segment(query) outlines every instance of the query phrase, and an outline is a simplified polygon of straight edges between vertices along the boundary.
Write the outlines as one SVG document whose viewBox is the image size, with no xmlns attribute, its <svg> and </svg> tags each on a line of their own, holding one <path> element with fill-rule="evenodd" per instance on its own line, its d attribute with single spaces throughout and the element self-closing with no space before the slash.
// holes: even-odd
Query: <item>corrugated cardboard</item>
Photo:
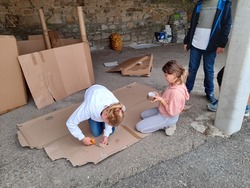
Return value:
<svg viewBox="0 0 250 188">
<path fill-rule="evenodd" d="M 76 44 L 60 47 L 42 51 L 24 55 L 18 56 L 19 61 L 23 71 L 25 78 L 34 100 L 37 108 L 41 108 L 46 106 L 67 96 L 76 92 L 84 89 L 90 86 L 95 82 L 94 77 L 91 57 L 88 42 L 85 42 Z"/>
<path fill-rule="evenodd" d="M 52 46 L 54 47 L 58 47 L 74 44 L 80 43 L 83 41 L 80 39 L 58 39 L 54 45 Z"/>
<path fill-rule="evenodd" d="M 44 39 L 42 35 L 31 35 L 33 36 L 29 36 L 28 40 L 17 41 L 18 48 L 19 54 L 20 55 L 22 55 L 37 52 L 44 50 L 46 50 L 46 47 Z M 53 48 L 58 47 L 80 43 L 82 42 L 81 39 L 58 39 L 53 41 L 52 46 Z"/>
<path fill-rule="evenodd" d="M 59 34 L 58 32 L 54 30 L 52 30 L 48 31 L 49 36 L 50 40 L 50 41 L 52 48 L 64 46 L 78 43 L 80 43 L 83 41 L 80 39 L 64 39 L 60 38 Z"/>
<path fill-rule="evenodd" d="M 19 55 L 21 55 L 37 52 L 44 50 L 46 50 L 46 46 L 44 40 L 42 39 L 37 39 L 35 40 L 29 40 L 17 41 Z"/>
<path fill-rule="evenodd" d="M 125 61 L 107 71 L 108 72 L 121 72 L 122 75 L 127 76 L 150 76 L 150 75 L 152 68 L 153 58 L 153 54 L 151 54 L 149 55 L 137 57 L 132 58 Z"/>
<path fill-rule="evenodd" d="M 143 110 L 157 106 L 157 104 L 149 102 L 146 98 L 147 93 L 150 91 L 155 91 L 155 89 L 138 83 L 132 83 L 113 92 L 118 99 L 126 106 L 125 118 L 121 125 L 116 128 L 114 134 L 111 135 L 109 139 L 109 144 L 103 148 L 99 147 L 98 145 L 102 138 L 102 136 L 96 137 L 96 145 L 85 146 L 70 134 L 66 126 L 66 122 L 69 117 L 80 104 L 73 105 L 69 107 L 50 113 L 46 115 L 19 125 L 18 138 L 20 143 L 23 147 L 28 146 L 28 147 L 41 149 L 44 148 L 49 157 L 53 160 L 64 158 L 70 161 L 73 166 L 79 166 L 91 162 L 96 164 L 99 162 L 115 153 L 125 149 L 150 134 L 142 134 L 136 131 L 135 126 L 140 119 L 140 115 Z M 92 137 L 86 120 L 79 125 L 85 135 Z"/>
<path fill-rule="evenodd" d="M 0 35 L 0 88 L 0 114 L 2 114 L 17 108 L 26 104 L 27 104 L 27 100 L 26 87 L 23 76 L 22 71 L 17 58 L 18 54 L 18 52 L 16 40 L 14 36 Z"/>
</svg>

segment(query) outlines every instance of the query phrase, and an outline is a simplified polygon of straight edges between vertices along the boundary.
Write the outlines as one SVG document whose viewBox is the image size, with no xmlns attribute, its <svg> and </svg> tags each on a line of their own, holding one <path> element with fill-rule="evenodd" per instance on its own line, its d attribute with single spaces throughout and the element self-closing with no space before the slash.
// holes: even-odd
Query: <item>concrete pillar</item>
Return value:
<svg viewBox="0 0 250 188">
<path fill-rule="evenodd" d="M 222 85 L 220 93 L 219 100 L 218 108 L 215 119 L 215 126 L 228 135 L 230 135 L 240 130 L 243 120 L 246 105 L 250 90 L 250 20 L 250 0 L 237 0 L 237 4 L 233 24 L 231 36 L 226 63 Z"/>
</svg>

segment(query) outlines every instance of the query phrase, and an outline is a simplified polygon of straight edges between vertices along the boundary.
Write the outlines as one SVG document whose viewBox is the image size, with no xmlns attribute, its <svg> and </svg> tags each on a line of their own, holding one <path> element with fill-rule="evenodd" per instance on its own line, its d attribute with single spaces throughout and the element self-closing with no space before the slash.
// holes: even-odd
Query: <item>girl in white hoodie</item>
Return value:
<svg viewBox="0 0 250 188">
<path fill-rule="evenodd" d="M 94 85 L 86 90 L 84 97 L 84 101 L 75 111 L 69 118 L 66 123 L 67 126 L 71 134 L 79 140 L 83 142 L 84 145 L 91 145 L 91 138 L 84 135 L 81 130 L 78 126 L 80 122 L 88 120 L 89 125 L 93 136 L 97 137 L 103 133 L 103 137 L 102 144 L 107 144 L 109 135 L 114 132 L 114 127 L 118 126 L 123 120 L 125 107 L 121 104 L 111 91 L 110 91 L 105 87 L 101 85 Z"/>
</svg>

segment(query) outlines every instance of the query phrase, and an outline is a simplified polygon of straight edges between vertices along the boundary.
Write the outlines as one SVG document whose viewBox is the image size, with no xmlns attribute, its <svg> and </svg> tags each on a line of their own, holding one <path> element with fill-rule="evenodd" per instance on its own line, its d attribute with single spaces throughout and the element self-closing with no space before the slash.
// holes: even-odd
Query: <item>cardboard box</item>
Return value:
<svg viewBox="0 0 250 188">
<path fill-rule="evenodd" d="M 153 54 L 149 54 L 151 55 L 148 55 L 137 57 L 132 58 L 125 61 L 107 71 L 108 72 L 121 72 L 122 75 L 127 76 L 150 76 L 150 75 L 152 68 L 153 58 Z"/>
<path fill-rule="evenodd" d="M 27 100 L 26 87 L 22 71 L 17 58 L 18 54 L 18 52 L 16 40 L 14 36 L 2 35 L 0 35 L 0 75 L 0 114 L 2 114 L 10 111 L 26 104 L 27 104 Z"/>
<path fill-rule="evenodd" d="M 88 42 L 84 42 L 76 44 L 60 47 L 42 51 L 24 55 L 18 56 L 18 59 L 22 68 L 25 78 L 37 108 L 42 108 L 69 95 L 89 87 L 95 82 L 91 57 L 89 46 Z"/>
<path fill-rule="evenodd" d="M 66 122 L 69 117 L 80 104 L 76 104 L 71 106 L 48 114 L 24 123 L 18 125 L 19 132 L 17 132 L 19 141 L 22 146 L 27 147 L 40 149 L 44 148 L 49 157 L 53 160 L 64 158 L 70 161 L 73 166 L 80 166 L 90 162 L 95 164 L 116 153 L 127 148 L 150 134 L 142 134 L 135 130 L 135 125 L 140 119 L 141 112 L 149 108 L 156 107 L 159 103 L 152 103 L 146 99 L 147 93 L 150 91 L 156 91 L 155 89 L 138 83 L 133 83 L 123 87 L 114 91 L 115 96 L 126 106 L 125 118 L 120 126 L 116 127 L 115 132 L 109 138 L 109 143 L 106 147 L 102 148 L 98 145 L 102 138 L 102 136 L 96 137 L 96 145 L 85 146 L 79 141 L 71 135 L 66 126 Z M 84 121 L 79 126 L 85 135 L 92 137 L 89 129 L 88 122 Z"/>
</svg>

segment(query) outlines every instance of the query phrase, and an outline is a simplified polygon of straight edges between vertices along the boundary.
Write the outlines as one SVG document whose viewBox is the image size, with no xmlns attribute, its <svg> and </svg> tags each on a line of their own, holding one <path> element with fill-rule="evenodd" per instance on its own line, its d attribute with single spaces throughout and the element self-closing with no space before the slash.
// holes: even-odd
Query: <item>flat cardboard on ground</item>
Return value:
<svg viewBox="0 0 250 188">
<path fill-rule="evenodd" d="M 153 54 L 149 54 L 151 55 L 148 55 L 137 57 L 132 58 L 127 60 L 112 68 L 107 71 L 108 72 L 121 72 L 122 75 L 127 76 L 150 76 L 151 70 L 152 70 L 153 58 Z"/>
<path fill-rule="evenodd" d="M 91 57 L 88 43 L 86 42 L 77 44 L 60 47 L 42 51 L 24 55 L 18 56 L 19 61 L 23 70 L 25 78 L 34 100 L 37 108 L 42 108 L 69 95 L 89 87 L 95 82 L 94 77 Z"/>
<path fill-rule="evenodd" d="M 17 58 L 18 54 L 18 52 L 16 40 L 14 36 L 2 35 L 0 35 L 0 91 L 0 114 L 2 114 L 10 111 L 26 104 L 27 104 L 27 100 L 26 87 L 22 71 Z"/>
<path fill-rule="evenodd" d="M 70 134 L 66 126 L 66 122 L 69 117 L 80 104 L 76 104 L 71 106 L 48 114 L 24 123 L 18 125 L 19 130 L 17 134 L 20 143 L 23 147 L 27 146 L 31 148 L 36 148 L 40 149 L 44 148 L 49 157 L 53 160 L 64 158 L 70 161 L 73 166 L 80 166 L 85 164 L 91 162 L 96 164 L 109 156 L 127 148 L 141 139 L 149 135 L 150 134 L 142 134 L 135 130 L 135 125 L 140 119 L 141 112 L 149 108 L 157 106 L 159 104 L 149 102 L 146 98 L 147 93 L 150 91 L 155 91 L 155 89 L 138 83 L 133 83 L 118 89 L 113 92 L 118 99 L 126 106 L 125 118 L 121 125 L 116 128 L 114 133 L 109 138 L 109 143 L 106 147 L 102 148 L 98 144 L 102 140 L 102 136 L 96 137 L 96 145 L 85 146 Z M 85 135 L 92 137 L 87 121 L 83 121 L 79 126 Z"/>
</svg>

